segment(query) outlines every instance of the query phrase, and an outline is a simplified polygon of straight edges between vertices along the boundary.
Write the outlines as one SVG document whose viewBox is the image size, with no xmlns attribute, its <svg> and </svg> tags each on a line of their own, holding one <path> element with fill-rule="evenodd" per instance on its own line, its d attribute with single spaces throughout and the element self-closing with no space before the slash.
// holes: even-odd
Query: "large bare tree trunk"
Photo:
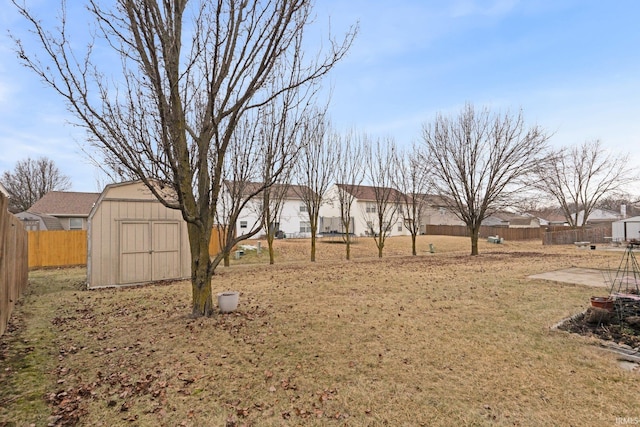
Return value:
<svg viewBox="0 0 640 427">
<path fill-rule="evenodd" d="M 191 253 L 191 270 L 192 292 L 192 314 L 194 317 L 205 316 L 210 316 L 214 311 L 211 283 L 213 272 L 211 265 L 209 250 L 209 243 L 211 236 L 211 230 L 203 229 L 193 224 L 188 224 L 187 228 L 188 230 Z"/>
<path fill-rule="evenodd" d="M 316 234 L 315 227 L 312 227 L 311 234 L 311 252 L 310 261 L 315 263 L 316 259 Z"/>
<path fill-rule="evenodd" d="M 475 256 L 479 254 L 478 246 L 479 234 L 479 228 L 470 228 L 471 240 L 471 256 Z"/>
<path fill-rule="evenodd" d="M 345 227 L 345 232 L 346 252 L 346 260 L 350 260 L 351 258 L 351 239 L 350 232 L 349 221 Z"/>
<path fill-rule="evenodd" d="M 273 245 L 274 239 L 274 233 L 267 233 L 267 237 L 266 235 L 268 246 L 269 260 L 269 264 L 272 265 L 275 263 L 275 254 Z"/>
</svg>

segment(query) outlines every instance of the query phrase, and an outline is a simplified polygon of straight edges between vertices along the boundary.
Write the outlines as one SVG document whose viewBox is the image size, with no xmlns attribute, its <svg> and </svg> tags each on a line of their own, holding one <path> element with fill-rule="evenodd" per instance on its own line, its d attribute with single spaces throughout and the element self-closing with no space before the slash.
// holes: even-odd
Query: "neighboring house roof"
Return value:
<svg viewBox="0 0 640 427">
<path fill-rule="evenodd" d="M 521 215 L 524 217 L 531 218 L 531 221 L 537 221 L 539 226 L 545 226 L 549 225 L 549 221 L 546 219 L 537 216 L 531 213 L 525 212 Z"/>
<path fill-rule="evenodd" d="M 540 220 L 540 224 L 543 225 L 562 224 L 566 223 L 566 219 L 564 215 L 559 208 L 542 208 L 544 209 L 532 210 L 527 212 L 523 215 L 530 215 L 536 217 Z"/>
<path fill-rule="evenodd" d="M 28 209 L 28 212 L 44 214 L 55 216 L 69 216 L 88 217 L 91 210 L 101 193 L 75 192 L 51 191 L 46 194 Z"/>
<path fill-rule="evenodd" d="M 603 209 L 593 209 L 587 218 L 587 222 L 600 222 L 615 221 L 620 219 L 621 215 L 616 212 L 611 211 Z M 584 214 L 584 210 L 578 212 L 578 219 L 577 223 L 582 225 Z"/>
<path fill-rule="evenodd" d="M 454 201 L 451 199 L 445 196 L 430 194 L 420 194 L 415 197 L 419 198 L 429 206 L 436 207 L 450 207 L 454 206 Z"/>
<path fill-rule="evenodd" d="M 504 222 L 509 222 L 512 218 L 516 218 L 521 216 L 511 212 L 503 211 L 493 212 L 492 216 L 499 218 Z"/>
<path fill-rule="evenodd" d="M 522 217 L 511 212 L 502 211 L 498 211 L 493 213 L 482 221 L 482 225 L 487 226 L 508 226 L 513 218 L 518 218 Z"/>
<path fill-rule="evenodd" d="M 336 184 L 338 188 L 349 193 L 357 199 L 363 201 L 376 201 L 376 187 L 372 186 L 354 185 Z M 399 191 L 395 189 L 386 187 L 381 187 L 378 189 L 385 190 L 391 190 L 389 200 L 402 200 L 403 194 Z"/>
<path fill-rule="evenodd" d="M 501 226 L 506 225 L 505 221 L 497 216 L 493 215 L 491 215 L 483 220 L 481 225 L 486 226 Z"/>
<path fill-rule="evenodd" d="M 64 229 L 59 219 L 50 215 L 34 213 L 32 212 L 27 211 L 16 214 L 18 218 L 25 222 L 38 221 L 40 225 L 38 229 L 47 230 L 62 230 Z"/>
<path fill-rule="evenodd" d="M 539 219 L 535 217 L 524 215 L 526 216 L 522 216 L 512 217 L 509 221 L 509 226 L 532 227 L 539 227 L 540 223 Z"/>
</svg>

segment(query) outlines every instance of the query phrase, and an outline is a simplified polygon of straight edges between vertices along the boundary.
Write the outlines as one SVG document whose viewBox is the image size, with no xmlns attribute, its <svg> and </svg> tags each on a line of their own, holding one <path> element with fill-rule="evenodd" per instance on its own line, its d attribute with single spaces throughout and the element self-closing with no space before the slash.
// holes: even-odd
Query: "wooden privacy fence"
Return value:
<svg viewBox="0 0 640 427">
<path fill-rule="evenodd" d="M 28 284 L 27 234 L 21 221 L 7 211 L 8 199 L 0 192 L 0 336 L 4 333 L 16 301 L 22 294 Z"/>
<path fill-rule="evenodd" d="M 576 242 L 589 242 L 595 244 L 607 243 L 607 239 L 604 237 L 611 237 L 612 229 L 611 224 L 610 224 L 600 226 L 591 228 L 580 228 L 564 230 L 558 230 L 546 232 L 543 235 L 543 245 L 549 245 L 572 244 Z"/>
<path fill-rule="evenodd" d="M 499 227 L 481 226 L 479 235 L 481 238 L 485 238 L 498 235 L 508 241 L 525 240 L 531 240 L 540 239 L 542 235 L 542 232 L 540 228 L 515 228 Z M 470 235 L 466 226 L 436 225 L 427 225 L 425 230 L 427 235 L 439 235 L 458 236 L 469 237 Z"/>
<path fill-rule="evenodd" d="M 215 226 L 212 230 L 211 238 L 209 246 L 209 251 L 211 258 L 221 252 L 223 243 L 226 238 L 226 226 Z"/>
<path fill-rule="evenodd" d="M 87 259 L 87 230 L 56 230 L 54 231 L 28 231 L 29 247 L 29 268 L 53 267 L 79 265 L 86 265 Z"/>
</svg>

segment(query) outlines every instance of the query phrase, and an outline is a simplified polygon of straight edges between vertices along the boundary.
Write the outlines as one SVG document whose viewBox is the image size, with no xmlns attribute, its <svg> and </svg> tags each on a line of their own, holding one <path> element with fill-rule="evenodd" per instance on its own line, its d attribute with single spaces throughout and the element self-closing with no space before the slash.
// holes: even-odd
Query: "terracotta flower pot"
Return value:
<svg viewBox="0 0 640 427">
<path fill-rule="evenodd" d="M 239 298 L 239 292 L 235 291 L 225 291 L 217 294 L 218 300 L 218 304 L 220 312 L 225 313 L 233 312 L 237 309 Z"/>
<path fill-rule="evenodd" d="M 591 305 L 594 307 L 605 309 L 609 311 L 613 311 L 614 305 L 614 300 L 610 297 L 600 297 L 592 296 L 590 300 L 591 300 Z"/>
</svg>

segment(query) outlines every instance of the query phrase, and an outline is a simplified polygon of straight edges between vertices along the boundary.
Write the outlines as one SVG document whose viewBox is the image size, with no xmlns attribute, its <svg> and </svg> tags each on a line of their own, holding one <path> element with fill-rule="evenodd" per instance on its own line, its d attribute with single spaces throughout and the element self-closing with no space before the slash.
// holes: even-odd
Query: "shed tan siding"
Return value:
<svg viewBox="0 0 640 427">
<path fill-rule="evenodd" d="M 157 280 L 185 278 L 190 275 L 190 256 L 186 224 L 182 219 L 180 211 L 166 208 L 139 182 L 107 187 L 99 199 L 90 217 L 88 282 L 90 287 L 96 287 L 140 283 Z"/>
</svg>

